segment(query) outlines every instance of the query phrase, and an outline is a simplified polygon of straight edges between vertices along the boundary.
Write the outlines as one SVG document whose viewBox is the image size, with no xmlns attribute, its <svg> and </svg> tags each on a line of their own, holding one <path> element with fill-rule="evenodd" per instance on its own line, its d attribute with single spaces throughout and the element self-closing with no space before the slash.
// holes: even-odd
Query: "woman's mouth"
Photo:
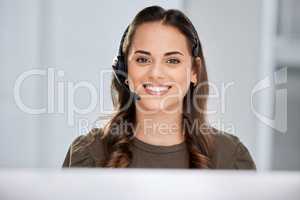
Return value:
<svg viewBox="0 0 300 200">
<path fill-rule="evenodd" d="M 166 85 L 156 85 L 148 83 L 144 83 L 146 84 L 143 84 L 143 86 L 145 90 L 146 93 L 151 95 L 160 96 L 161 96 L 167 93 L 168 91 L 172 86 Z"/>
</svg>

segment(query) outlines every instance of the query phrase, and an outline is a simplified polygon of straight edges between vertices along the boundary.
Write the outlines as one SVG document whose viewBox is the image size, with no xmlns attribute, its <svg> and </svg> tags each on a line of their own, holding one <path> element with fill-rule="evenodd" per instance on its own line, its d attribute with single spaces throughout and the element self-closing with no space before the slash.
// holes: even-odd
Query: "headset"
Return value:
<svg viewBox="0 0 300 200">
<path fill-rule="evenodd" d="M 122 36 L 119 47 L 118 54 L 114 59 L 112 66 L 113 70 L 113 73 L 118 83 L 119 84 L 132 95 L 133 95 L 134 100 L 139 101 L 137 100 L 141 100 L 141 97 L 135 92 L 130 90 L 128 85 L 124 83 L 128 76 L 128 68 L 125 59 L 125 57 L 122 50 L 124 41 L 129 29 L 130 25 L 128 25 L 125 31 Z M 193 57 L 197 57 L 198 55 L 200 45 L 200 41 L 195 36 L 195 41 L 192 48 L 192 53 Z M 195 30 L 193 26 L 194 32 L 197 35 Z"/>
<path fill-rule="evenodd" d="M 124 55 L 122 49 L 125 38 L 129 29 L 130 25 L 128 25 L 125 31 L 122 36 L 118 52 L 118 54 L 114 59 L 112 66 L 114 75 L 119 85 L 120 85 L 132 95 L 133 95 L 134 100 L 139 101 L 137 100 L 141 100 L 141 98 L 137 93 L 130 90 L 128 85 L 125 84 L 125 80 L 127 79 L 128 74 L 128 70 Z"/>
</svg>

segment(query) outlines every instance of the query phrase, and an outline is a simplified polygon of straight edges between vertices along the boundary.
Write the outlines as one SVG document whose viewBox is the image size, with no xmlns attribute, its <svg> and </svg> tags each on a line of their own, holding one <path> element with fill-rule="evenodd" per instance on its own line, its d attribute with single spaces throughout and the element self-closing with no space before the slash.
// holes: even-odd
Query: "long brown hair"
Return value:
<svg viewBox="0 0 300 200">
<path fill-rule="evenodd" d="M 211 130 L 206 124 L 207 96 L 209 92 L 207 72 L 201 45 L 197 32 L 191 22 L 181 11 L 174 9 L 166 10 L 158 6 L 152 6 L 143 9 L 136 15 L 129 27 L 128 31 L 124 40 L 122 50 L 125 56 L 125 62 L 129 51 L 135 31 L 139 25 L 148 22 L 162 21 L 163 24 L 175 27 L 186 36 L 190 50 L 194 52 L 196 43 L 196 51 L 194 57 L 201 57 L 201 63 L 193 61 L 193 65 L 197 70 L 197 85 L 191 84 L 183 101 L 183 126 L 185 133 L 185 139 L 190 157 L 190 168 L 211 168 L 210 156 L 212 151 L 212 142 L 210 138 L 205 136 Z M 106 125 L 103 130 L 103 135 L 107 140 L 108 157 L 104 164 L 104 167 L 112 167 L 116 168 L 129 166 L 132 158 L 132 153 L 129 148 L 129 144 L 133 137 L 133 126 L 124 126 L 124 124 L 135 124 L 135 105 L 129 92 L 123 88 L 113 75 L 111 87 L 113 104 L 117 112 Z M 201 96 L 201 98 L 195 98 L 195 94 Z"/>
</svg>

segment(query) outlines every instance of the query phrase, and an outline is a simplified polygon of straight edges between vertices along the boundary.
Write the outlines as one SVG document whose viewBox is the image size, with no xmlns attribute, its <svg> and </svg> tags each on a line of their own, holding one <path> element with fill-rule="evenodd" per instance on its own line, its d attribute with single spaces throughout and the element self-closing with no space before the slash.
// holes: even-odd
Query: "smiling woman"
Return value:
<svg viewBox="0 0 300 200">
<path fill-rule="evenodd" d="M 235 169 L 256 169 L 255 164 L 248 150 L 236 136 L 216 130 L 207 123 L 206 114 L 206 104 L 209 91 L 206 67 L 201 45 L 197 32 L 188 18 L 179 10 L 166 10 L 158 6 L 152 6 L 144 9 L 137 14 L 126 30 L 122 38 L 119 50 L 119 54 L 113 65 L 114 75 L 112 82 L 113 101 L 116 113 L 104 128 L 90 130 L 88 134 L 80 136 L 74 140 L 70 147 L 62 167 L 107 167 L 118 168 L 122 167 L 171 168 Z"/>
</svg>

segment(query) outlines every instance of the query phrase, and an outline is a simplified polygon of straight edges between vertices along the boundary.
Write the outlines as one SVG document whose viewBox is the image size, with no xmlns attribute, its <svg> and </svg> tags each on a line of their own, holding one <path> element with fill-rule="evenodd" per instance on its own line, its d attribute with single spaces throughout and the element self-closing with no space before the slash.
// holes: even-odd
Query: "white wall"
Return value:
<svg viewBox="0 0 300 200">
<path fill-rule="evenodd" d="M 259 66 L 260 62 L 261 22 L 261 1 L 257 0 L 251 1 L 246 1 L 232 0 L 224 1 L 212 0 L 208 1 L 204 0 L 187 0 L 184 6 L 188 16 L 195 25 L 202 43 L 207 64 L 209 79 L 212 83 L 216 85 L 221 93 L 222 83 L 227 84 L 233 83 L 233 85 L 229 86 L 225 93 L 224 113 L 222 110 L 222 106 L 221 102 L 215 99 L 211 99 L 209 104 L 211 109 L 217 109 L 217 113 L 210 116 L 210 120 L 215 123 L 215 126 L 238 136 L 241 140 L 248 148 L 256 161 L 258 161 L 257 142 L 256 142 L 258 131 L 258 121 L 255 117 L 251 109 L 250 103 L 251 91 L 261 76 Z"/>
<path fill-rule="evenodd" d="M 1 114 L 0 167 L 60 167 L 67 151 L 68 146 L 76 136 L 85 132 L 87 128 L 78 129 L 80 120 L 87 121 L 91 124 L 100 114 L 100 101 L 103 97 L 104 104 L 102 106 L 108 109 L 111 108 L 109 86 L 111 73 L 107 74 L 101 80 L 100 73 L 102 69 L 110 69 L 112 61 L 117 52 L 121 35 L 136 13 L 144 7 L 157 4 L 167 8 L 177 8 L 182 9 L 182 0 L 162 1 L 119 1 L 115 0 L 106 2 L 94 0 L 84 1 L 52 0 L 31 0 L 27 1 L 17 0 L 0 0 L 0 62 L 1 82 L 0 91 L 1 97 L 0 101 Z M 86 114 L 75 114 L 74 118 L 68 117 L 69 106 L 68 97 L 68 82 L 75 85 L 83 83 L 82 81 L 88 82 L 92 88 L 96 89 L 97 97 L 96 107 Z M 46 114 L 34 115 L 23 112 L 17 105 L 14 99 L 13 91 L 15 82 L 21 73 L 33 69 L 43 70 L 48 75 L 48 68 L 54 72 L 53 84 L 48 84 L 46 76 L 31 76 L 22 83 L 21 97 L 25 104 L 37 108 L 43 107 L 47 109 Z M 90 91 L 86 88 L 79 88 L 74 94 L 74 102 L 78 108 L 86 108 L 90 103 Z M 61 85 L 64 90 L 64 106 L 62 113 L 58 113 L 58 89 Z M 59 76 L 59 70 L 64 72 L 64 76 Z M 51 97 L 53 91 L 54 99 L 48 98 L 48 93 Z"/>
<path fill-rule="evenodd" d="M 14 82 L 19 74 L 34 67 L 39 67 L 39 47 L 38 42 L 39 32 L 38 28 L 39 10 L 38 1 L 19 1 L 0 1 L 0 68 L 0 108 L 1 112 L 0 121 L 1 126 L 0 153 L 0 167 L 20 166 L 27 167 L 36 166 L 38 159 L 38 150 L 37 146 L 38 138 L 38 126 L 40 122 L 39 117 L 21 112 L 14 102 Z M 21 95 L 27 105 L 37 105 L 39 101 L 36 93 L 37 89 L 36 84 L 38 80 L 36 77 L 26 82 L 23 86 Z"/>
</svg>

